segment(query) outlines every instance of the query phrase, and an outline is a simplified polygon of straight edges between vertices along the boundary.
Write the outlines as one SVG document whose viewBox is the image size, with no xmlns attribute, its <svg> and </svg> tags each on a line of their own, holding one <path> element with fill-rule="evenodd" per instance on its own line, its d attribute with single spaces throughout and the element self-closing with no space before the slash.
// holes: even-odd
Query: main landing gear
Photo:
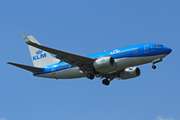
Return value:
<svg viewBox="0 0 180 120">
<path fill-rule="evenodd" d="M 104 85 L 108 86 L 110 83 L 111 82 L 107 79 L 103 79 L 102 82 Z"/>
<path fill-rule="evenodd" d="M 87 76 L 87 78 L 93 80 L 94 79 L 94 75 L 92 73 L 88 73 Z"/>
<path fill-rule="evenodd" d="M 102 84 L 106 85 L 107 87 L 110 83 L 110 79 L 109 81 L 107 78 L 102 80 Z M 94 78 L 94 74 L 90 73 L 88 73 L 87 76 L 88 79 L 93 80 Z"/>
</svg>

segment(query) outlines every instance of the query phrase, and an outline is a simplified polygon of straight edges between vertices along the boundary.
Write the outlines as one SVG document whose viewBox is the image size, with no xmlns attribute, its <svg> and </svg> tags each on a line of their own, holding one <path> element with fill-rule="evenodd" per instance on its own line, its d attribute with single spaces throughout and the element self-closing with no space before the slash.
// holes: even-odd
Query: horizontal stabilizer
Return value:
<svg viewBox="0 0 180 120">
<path fill-rule="evenodd" d="M 17 67 L 19 67 L 28 71 L 33 72 L 39 72 L 45 70 L 43 68 L 39 68 L 25 65 L 15 63 L 9 62 L 6 63 L 13 65 Z"/>
</svg>

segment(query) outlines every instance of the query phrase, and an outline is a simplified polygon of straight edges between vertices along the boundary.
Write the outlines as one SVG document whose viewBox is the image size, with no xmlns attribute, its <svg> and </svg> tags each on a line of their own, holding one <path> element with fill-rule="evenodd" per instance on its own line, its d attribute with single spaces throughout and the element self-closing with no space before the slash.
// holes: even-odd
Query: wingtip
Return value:
<svg viewBox="0 0 180 120">
<path fill-rule="evenodd" d="M 7 62 L 7 64 L 14 64 L 11 62 Z"/>
</svg>

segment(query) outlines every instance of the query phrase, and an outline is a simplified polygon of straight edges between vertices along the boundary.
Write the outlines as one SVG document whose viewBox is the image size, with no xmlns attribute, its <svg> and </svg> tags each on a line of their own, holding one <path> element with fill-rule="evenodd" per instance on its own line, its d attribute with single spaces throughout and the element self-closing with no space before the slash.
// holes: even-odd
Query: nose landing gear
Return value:
<svg viewBox="0 0 180 120">
<path fill-rule="evenodd" d="M 153 63 L 152 68 L 155 69 L 156 69 L 156 67 Z"/>
<path fill-rule="evenodd" d="M 153 63 L 152 68 L 155 69 L 156 69 L 156 66 L 154 64 L 162 61 L 162 58 L 158 58 L 152 61 Z"/>
</svg>

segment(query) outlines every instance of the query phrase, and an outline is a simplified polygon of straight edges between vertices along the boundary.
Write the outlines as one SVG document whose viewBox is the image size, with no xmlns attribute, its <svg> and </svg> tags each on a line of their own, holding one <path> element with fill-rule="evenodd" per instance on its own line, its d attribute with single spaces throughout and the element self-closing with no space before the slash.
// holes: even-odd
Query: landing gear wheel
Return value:
<svg viewBox="0 0 180 120">
<path fill-rule="evenodd" d="M 92 73 L 88 73 L 87 76 L 87 78 L 93 80 L 94 79 L 94 75 Z"/>
<path fill-rule="evenodd" d="M 156 66 L 154 65 L 151 66 L 153 67 L 151 68 L 156 69 Z"/>
<path fill-rule="evenodd" d="M 105 79 L 101 82 L 105 85 L 108 86 L 110 83 L 110 81 L 106 79 Z"/>
</svg>

